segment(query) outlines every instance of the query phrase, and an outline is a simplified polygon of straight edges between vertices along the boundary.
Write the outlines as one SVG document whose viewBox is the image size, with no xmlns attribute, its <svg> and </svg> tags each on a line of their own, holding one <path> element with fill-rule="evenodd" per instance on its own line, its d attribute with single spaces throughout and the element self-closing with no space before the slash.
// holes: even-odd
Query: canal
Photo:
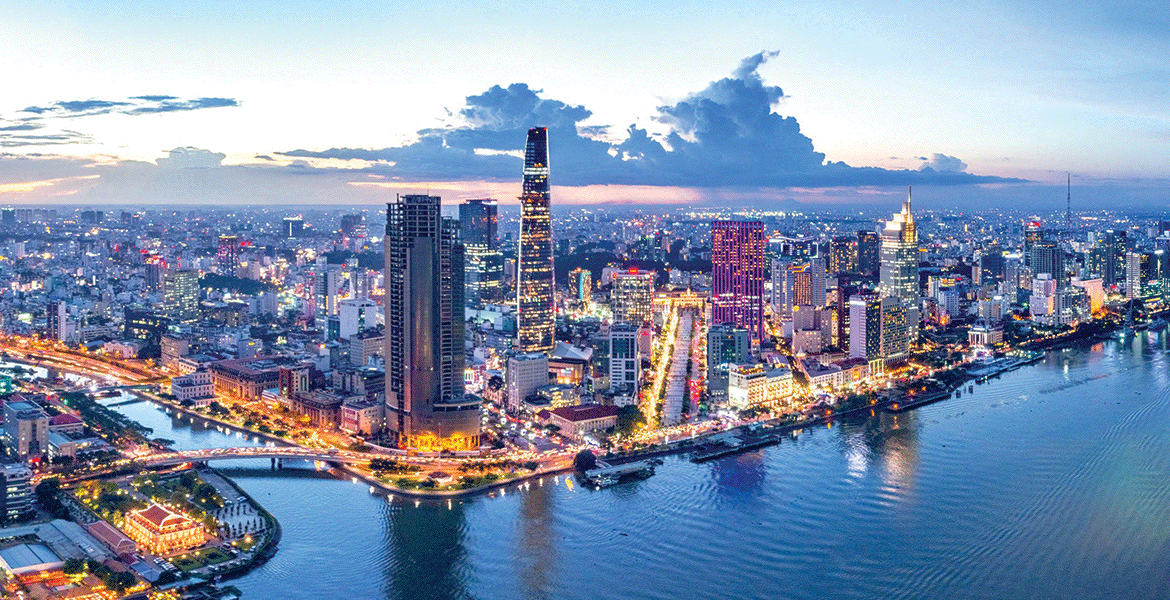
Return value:
<svg viewBox="0 0 1170 600">
<path fill-rule="evenodd" d="M 956 398 L 896 416 L 883 414 L 806 431 L 776 447 L 699 465 L 671 458 L 648 480 L 597 491 L 567 485 L 564 476 L 465 501 L 421 503 L 371 494 L 368 486 L 328 477 L 305 462 L 272 472 L 266 459 L 217 464 L 278 518 L 285 531 L 276 557 L 236 582 L 248 600 L 311 598 L 470 598 L 493 599 L 592 598 L 782 598 L 1147 599 L 1170 597 L 1170 377 L 1170 351 L 1164 334 L 1049 353 L 1041 363 L 1005 374 Z M 258 444 L 237 433 L 225 433 L 144 402 L 116 408 L 186 449 Z"/>
</svg>

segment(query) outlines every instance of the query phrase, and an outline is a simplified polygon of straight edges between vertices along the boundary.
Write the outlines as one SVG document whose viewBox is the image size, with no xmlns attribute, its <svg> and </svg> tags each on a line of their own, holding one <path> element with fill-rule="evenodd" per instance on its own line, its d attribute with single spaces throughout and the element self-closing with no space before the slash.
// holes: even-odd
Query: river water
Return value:
<svg viewBox="0 0 1170 600">
<path fill-rule="evenodd" d="M 776 447 L 699 465 L 670 458 L 650 480 L 597 491 L 567 486 L 564 477 L 465 501 L 421 503 L 372 495 L 367 486 L 330 478 L 304 463 L 273 473 L 267 461 L 238 461 L 220 466 L 279 519 L 285 532 L 276 557 L 236 582 L 247 600 L 313 598 L 471 598 L 494 599 L 593 598 L 828 598 L 1033 599 L 1170 598 L 1170 350 L 1164 335 L 1052 352 L 1041 362 L 1001 376 L 958 398 L 896 416 L 884 414 L 806 431 Z M 154 405 L 139 402 L 118 408 L 184 449 L 257 443 L 170 415 Z"/>
</svg>

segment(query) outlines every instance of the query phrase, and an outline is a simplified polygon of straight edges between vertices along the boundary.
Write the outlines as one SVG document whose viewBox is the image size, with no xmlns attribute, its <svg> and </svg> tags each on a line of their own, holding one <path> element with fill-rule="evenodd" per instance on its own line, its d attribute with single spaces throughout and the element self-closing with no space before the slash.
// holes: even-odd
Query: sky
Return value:
<svg viewBox="0 0 1170 600">
<path fill-rule="evenodd" d="M 572 1 L 543 2 L 220 2 L 45 2 L 0 4 L 0 36 L 6 84 L 0 87 L 0 204 L 374 204 L 396 193 L 432 192 L 451 199 L 490 196 L 512 203 L 519 192 L 523 136 L 529 126 L 549 126 L 554 202 L 794 205 L 860 207 L 895 203 L 914 184 L 916 202 L 937 207 L 1061 207 L 1066 173 L 1072 172 L 1076 208 L 1170 206 L 1170 4 L 1155 1 L 807 2 Z"/>
</svg>

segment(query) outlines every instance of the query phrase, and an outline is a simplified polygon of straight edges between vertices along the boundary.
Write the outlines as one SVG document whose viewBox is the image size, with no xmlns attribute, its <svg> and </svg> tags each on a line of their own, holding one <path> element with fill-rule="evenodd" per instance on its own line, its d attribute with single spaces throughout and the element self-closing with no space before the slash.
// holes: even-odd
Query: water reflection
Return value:
<svg viewBox="0 0 1170 600">
<path fill-rule="evenodd" d="M 466 590 L 466 566 L 464 504 L 453 503 L 450 509 L 443 503 L 401 504 L 386 504 L 386 546 L 389 552 L 389 561 L 384 591 L 385 598 L 450 600 L 470 597 Z M 341 589 L 338 596 L 346 596 Z"/>
<path fill-rule="evenodd" d="M 521 495 L 519 518 L 520 535 L 517 550 L 517 570 L 526 598 L 549 598 L 548 591 L 554 587 L 554 575 L 559 559 L 554 530 L 556 503 L 556 491 L 554 486 L 536 484 L 531 486 Z"/>
</svg>

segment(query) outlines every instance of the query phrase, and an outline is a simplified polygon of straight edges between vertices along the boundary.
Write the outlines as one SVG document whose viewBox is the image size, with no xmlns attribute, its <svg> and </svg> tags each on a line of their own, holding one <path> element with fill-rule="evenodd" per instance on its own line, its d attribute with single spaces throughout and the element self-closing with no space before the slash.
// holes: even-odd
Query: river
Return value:
<svg viewBox="0 0 1170 600">
<path fill-rule="evenodd" d="M 235 583 L 249 600 L 315 598 L 462 598 L 495 599 L 592 598 L 720 598 L 1139 599 L 1170 598 L 1170 354 L 1165 336 L 1142 334 L 1130 340 L 1051 352 L 1039 363 L 1003 375 L 960 397 L 896 416 L 885 414 L 807 431 L 776 447 L 699 465 L 671 458 L 648 480 L 598 491 L 567 486 L 563 477 L 464 501 L 421 502 L 372 495 L 366 485 L 330 478 L 304 463 L 273 473 L 267 461 L 238 461 L 219 465 L 279 519 L 285 531 L 276 557 Z M 168 414 L 146 402 L 117 407 L 184 449 L 257 443 Z"/>
</svg>

